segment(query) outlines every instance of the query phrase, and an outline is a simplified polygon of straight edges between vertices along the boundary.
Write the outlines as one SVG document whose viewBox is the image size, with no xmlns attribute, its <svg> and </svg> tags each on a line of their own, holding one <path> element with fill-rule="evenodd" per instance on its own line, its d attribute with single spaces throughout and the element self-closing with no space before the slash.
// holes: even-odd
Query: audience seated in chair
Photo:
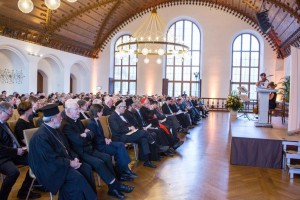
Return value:
<svg viewBox="0 0 300 200">
<path fill-rule="evenodd" d="M 30 122 L 28 117 L 32 114 L 32 106 L 31 102 L 21 102 L 18 106 L 18 108 L 17 109 L 20 115 L 15 127 L 15 134 L 19 143 L 22 147 L 24 147 L 26 146 L 23 133 L 23 130 L 28 129 L 34 128 L 34 126 L 32 122 Z"/>
<path fill-rule="evenodd" d="M 79 107 L 77 103 L 78 99 L 68 99 L 65 103 L 65 113 L 66 115 L 62 122 L 61 129 L 68 139 L 70 143 L 72 149 L 79 155 L 82 160 L 92 166 L 92 167 L 109 187 L 108 194 L 114 197 L 122 199 L 125 197 L 122 192 L 128 193 L 133 191 L 134 187 L 122 184 L 115 178 L 116 176 L 113 167 L 111 156 L 107 154 L 100 152 L 94 148 L 93 143 L 95 133 L 85 128 L 82 123 L 79 119 Z"/>
<path fill-rule="evenodd" d="M 112 140 L 115 141 L 119 141 L 124 143 L 137 143 L 139 146 L 139 158 L 140 160 L 144 160 L 144 166 L 146 166 L 152 168 L 156 168 L 156 164 L 155 166 L 150 160 L 150 149 L 149 145 L 155 143 L 155 141 L 151 135 L 145 131 L 143 130 L 138 130 L 132 125 L 127 121 L 123 115 L 126 109 L 126 103 L 121 100 L 120 100 L 115 103 L 115 111 L 113 111 L 109 117 L 109 126 L 111 127 L 112 135 Z M 131 132 L 131 134 L 127 133 Z"/>
<path fill-rule="evenodd" d="M 16 165 L 28 165 L 28 161 L 26 148 L 22 148 L 21 146 L 5 122 L 13 115 L 13 109 L 11 104 L 6 102 L 1 102 L 0 105 L 0 153 L 0 173 L 6 176 L 3 182 L 1 187 L 0 194 L 1 200 L 5 200 L 8 199 L 9 194 L 12 188 L 20 174 L 19 170 Z M 29 172 L 27 172 L 25 178 L 19 191 L 17 195 L 18 198 L 25 199 L 28 193 L 32 179 L 29 175 Z M 29 196 L 32 199 L 39 198 L 41 195 L 37 193 L 31 192 Z"/>
<path fill-rule="evenodd" d="M 29 158 L 29 163 L 30 167 L 37 178 L 44 187 L 52 193 L 55 194 L 59 191 L 59 199 L 66 199 L 70 200 L 75 199 L 97 199 L 95 183 L 93 173 L 91 167 L 78 159 L 78 155 L 71 149 L 65 137 L 58 129 L 61 123 L 61 115 L 57 106 L 57 104 L 49 104 L 43 108 L 44 117 L 43 118 L 44 122 L 35 134 L 31 139 L 29 147 L 30 151 Z"/>
<path fill-rule="evenodd" d="M 93 104 L 90 108 L 89 112 L 91 117 L 87 125 L 87 129 L 88 129 L 94 133 L 95 133 L 95 136 L 93 144 L 98 151 L 101 152 L 105 153 L 114 157 L 118 171 L 120 175 L 118 180 L 132 180 L 132 178 L 136 178 L 138 176 L 132 172 L 129 168 L 128 165 L 131 161 L 126 149 L 124 143 L 120 142 L 113 142 L 110 138 L 106 138 L 104 135 L 102 127 L 100 122 L 99 119 L 102 115 L 103 108 L 101 105 L 97 104 Z"/>
</svg>

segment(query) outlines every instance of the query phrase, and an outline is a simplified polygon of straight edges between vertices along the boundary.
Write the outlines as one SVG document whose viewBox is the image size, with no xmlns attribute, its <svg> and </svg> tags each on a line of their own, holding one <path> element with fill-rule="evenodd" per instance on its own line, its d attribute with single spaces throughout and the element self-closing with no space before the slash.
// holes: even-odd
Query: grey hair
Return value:
<svg viewBox="0 0 300 200">
<path fill-rule="evenodd" d="M 3 101 L 1 102 L 0 103 L 0 110 L 5 111 L 10 110 L 8 109 L 13 107 L 12 106 L 10 103 Z"/>
<path fill-rule="evenodd" d="M 107 106 L 107 103 L 111 100 L 113 100 L 113 98 L 108 96 L 108 97 L 105 98 L 105 103 Z"/>
<path fill-rule="evenodd" d="M 68 109 L 76 107 L 76 105 L 79 105 L 77 103 L 79 99 L 68 99 L 65 103 L 65 109 L 70 110 Z"/>
</svg>

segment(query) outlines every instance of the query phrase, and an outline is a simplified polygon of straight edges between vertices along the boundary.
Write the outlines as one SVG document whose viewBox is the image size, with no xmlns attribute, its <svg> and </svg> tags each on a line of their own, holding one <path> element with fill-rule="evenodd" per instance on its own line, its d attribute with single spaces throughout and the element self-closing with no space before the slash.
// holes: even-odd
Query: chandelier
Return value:
<svg viewBox="0 0 300 200">
<path fill-rule="evenodd" d="M 29 13 L 33 10 L 34 6 L 32 0 L 19 0 L 18 3 L 18 8 L 24 13 Z M 48 9 L 54 10 L 58 9 L 61 3 L 61 0 L 44 0 L 44 2 Z M 67 1 L 72 3 L 78 1 L 76 0 L 67 0 Z"/>
<path fill-rule="evenodd" d="M 158 15 L 156 9 L 151 11 L 151 16 L 138 28 L 136 32 L 133 33 L 133 36 L 118 45 L 117 46 L 117 56 L 122 59 L 130 55 L 141 55 L 145 56 L 144 63 L 148 64 L 150 60 L 149 60 L 148 56 L 158 56 L 157 61 L 156 59 L 157 64 L 161 64 L 162 61 L 161 56 L 172 55 L 177 58 L 182 59 L 189 56 L 189 47 L 186 45 L 184 45 L 184 41 L 180 41 L 173 36 L 169 36 L 167 39 L 164 35 L 164 31 L 165 25 Z"/>
</svg>

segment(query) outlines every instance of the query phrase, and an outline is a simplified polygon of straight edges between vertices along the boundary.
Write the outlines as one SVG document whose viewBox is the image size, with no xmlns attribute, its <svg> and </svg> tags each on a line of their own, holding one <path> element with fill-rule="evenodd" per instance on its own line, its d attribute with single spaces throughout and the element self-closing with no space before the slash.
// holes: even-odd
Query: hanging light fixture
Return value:
<svg viewBox="0 0 300 200">
<path fill-rule="evenodd" d="M 34 6 L 32 1 L 30 0 L 19 0 L 18 3 L 18 8 L 24 13 L 29 13 L 33 10 Z"/>
<path fill-rule="evenodd" d="M 19 0 L 18 2 L 18 6 L 19 10 L 23 12 L 24 13 L 29 13 L 33 10 L 34 6 L 32 0 Z M 61 0 L 44 0 L 44 2 L 48 9 L 53 10 L 54 10 L 58 9 L 61 4 Z M 68 2 L 73 3 L 77 1 L 78 0 L 67 0 Z"/>
<path fill-rule="evenodd" d="M 183 41 L 178 41 L 171 35 L 168 39 L 164 35 L 164 31 L 165 25 L 158 15 L 156 9 L 151 11 L 151 16 L 138 28 L 136 32 L 134 32 L 132 37 L 117 46 L 119 56 L 122 58 L 134 54 L 146 56 L 144 60 L 146 64 L 150 62 L 148 56 L 159 56 L 156 61 L 158 65 L 162 63 L 161 56 L 168 55 L 172 55 L 181 59 L 187 55 L 189 51 L 189 46 L 185 45 Z"/>
<path fill-rule="evenodd" d="M 61 3 L 61 1 L 59 0 L 45 0 L 45 2 L 44 0 L 45 4 L 49 9 L 54 10 L 58 9 Z"/>
</svg>

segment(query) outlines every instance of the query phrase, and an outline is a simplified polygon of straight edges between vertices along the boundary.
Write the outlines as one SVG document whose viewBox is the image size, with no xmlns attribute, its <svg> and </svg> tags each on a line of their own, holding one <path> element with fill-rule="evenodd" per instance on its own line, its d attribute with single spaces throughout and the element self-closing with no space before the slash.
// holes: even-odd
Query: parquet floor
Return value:
<svg viewBox="0 0 300 200">
<path fill-rule="evenodd" d="M 229 124 L 229 113 L 217 113 L 211 112 L 208 119 L 202 120 L 200 125 L 192 130 L 190 134 L 185 138 L 185 142 L 178 150 L 178 154 L 171 158 L 165 158 L 161 161 L 155 163 L 160 167 L 153 169 L 143 167 L 141 162 L 131 162 L 133 170 L 140 177 L 128 184 L 135 185 L 135 190 L 126 196 L 128 200 L 213 200 L 221 200 L 225 199 L 236 200 L 283 200 L 296 199 L 300 200 L 300 176 L 296 175 L 294 180 L 290 180 L 287 172 L 279 169 L 271 169 L 241 166 L 234 166 L 229 164 L 230 148 L 230 135 L 228 134 Z M 102 186 L 98 190 L 98 196 L 100 200 L 113 199 L 106 195 L 107 187 L 102 181 Z M 15 200 L 17 192 L 23 177 L 20 177 L 10 196 L 10 200 Z M 42 200 L 50 199 L 48 193 L 44 193 Z"/>
</svg>

